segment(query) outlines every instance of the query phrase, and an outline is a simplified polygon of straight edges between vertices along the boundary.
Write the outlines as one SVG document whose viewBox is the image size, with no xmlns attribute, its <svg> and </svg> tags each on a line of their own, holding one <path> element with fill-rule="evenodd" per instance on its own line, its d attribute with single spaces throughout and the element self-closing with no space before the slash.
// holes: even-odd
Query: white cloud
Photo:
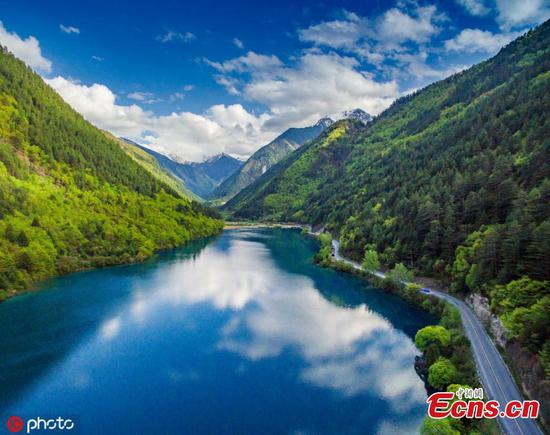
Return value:
<svg viewBox="0 0 550 435">
<path fill-rule="evenodd" d="M 264 104 L 269 107 L 272 117 L 267 123 L 269 127 L 282 130 L 291 126 L 303 126 L 316 122 L 320 117 L 357 107 L 361 108 L 372 114 L 377 114 L 391 103 L 399 94 L 397 83 L 392 81 L 384 82 L 377 82 L 369 75 L 358 70 L 359 64 L 354 58 L 331 54 L 320 54 L 308 53 L 298 59 L 294 67 L 279 67 L 268 71 L 249 69 L 252 79 L 243 86 L 243 95 L 247 98 Z"/>
<path fill-rule="evenodd" d="M 396 53 L 393 57 L 399 64 L 401 67 L 397 69 L 393 69 L 392 73 L 398 76 L 411 74 L 418 78 L 440 78 L 444 72 L 435 69 L 429 66 L 426 62 L 428 57 L 427 53 L 422 51 L 416 54 L 404 53 Z M 407 71 L 404 74 L 403 71 Z"/>
<path fill-rule="evenodd" d="M 182 87 L 184 92 L 175 92 L 171 94 L 167 99 L 171 102 L 175 102 L 179 100 L 183 100 L 186 96 L 186 92 L 188 92 L 194 89 L 194 85 L 189 84 Z"/>
<path fill-rule="evenodd" d="M 236 38 L 235 37 L 232 41 L 235 46 L 241 49 L 245 48 L 244 47 L 244 44 L 240 39 Z"/>
<path fill-rule="evenodd" d="M 350 20 L 336 20 L 327 22 L 323 22 L 305 29 L 299 30 L 299 37 L 302 41 L 311 42 L 317 45 L 325 46 L 335 48 L 350 48 L 364 35 L 363 22 L 358 19 L 353 19 L 356 15 L 352 15 Z"/>
<path fill-rule="evenodd" d="M 45 81 L 56 90 L 70 105 L 87 119 L 101 128 L 114 132 L 131 135 L 140 133 L 140 123 L 146 122 L 149 114 L 136 105 L 124 106 L 115 104 L 116 96 L 107 86 L 100 84 L 95 84 L 88 86 L 76 83 L 59 76 Z"/>
<path fill-rule="evenodd" d="M 393 8 L 385 12 L 379 19 L 376 27 L 376 31 L 373 37 L 380 41 L 384 45 L 393 47 L 404 42 L 411 41 L 418 43 L 423 43 L 428 42 L 431 37 L 437 34 L 440 30 L 436 23 L 444 18 L 437 10 L 434 5 L 415 8 L 412 14 L 405 12 L 398 8 Z"/>
<path fill-rule="evenodd" d="M 60 30 L 64 33 L 71 34 L 80 34 L 80 29 L 76 27 L 72 26 L 66 26 L 62 24 L 59 25 Z"/>
<path fill-rule="evenodd" d="M 172 94 L 171 94 L 169 98 L 169 101 L 174 102 L 179 100 L 183 100 L 185 98 L 185 94 L 181 92 L 176 92 Z"/>
<path fill-rule="evenodd" d="M 222 73 L 238 72 L 239 73 L 253 71 L 257 73 L 261 71 L 269 71 L 275 68 L 281 67 L 284 64 L 274 55 L 265 55 L 259 54 L 249 51 L 247 54 L 234 59 L 223 62 L 214 62 L 207 59 L 203 59 L 206 63 Z"/>
<path fill-rule="evenodd" d="M 490 8 L 486 4 L 485 0 L 456 0 L 456 2 L 467 10 L 471 15 L 478 16 L 482 16 L 486 15 L 490 12 Z"/>
<path fill-rule="evenodd" d="M 98 61 L 99 62 L 103 62 L 104 60 L 105 59 L 99 56 L 93 55 L 92 56 L 92 60 Z"/>
<path fill-rule="evenodd" d="M 152 112 L 144 110 L 138 104 L 124 105 L 116 103 L 117 96 L 105 85 L 95 84 L 88 86 L 74 82 L 59 76 L 45 81 L 51 86 L 76 110 L 95 125 L 116 135 L 123 136 L 148 145 L 158 151 L 170 154 L 175 154 L 185 159 L 197 161 L 217 153 L 224 152 L 240 156 L 250 155 L 261 145 L 272 139 L 275 133 L 263 128 L 268 115 L 255 116 L 246 111 L 240 104 L 230 105 L 217 105 L 212 107 L 203 115 L 186 112 L 172 113 L 165 116 L 155 116 Z M 136 92 L 133 96 L 141 102 L 147 102 L 138 99 L 150 97 Z"/>
<path fill-rule="evenodd" d="M 494 54 L 501 48 L 512 40 L 519 36 L 519 33 L 514 32 L 510 33 L 494 34 L 488 31 L 484 31 L 479 29 L 463 29 L 455 38 L 445 41 L 445 49 L 450 51 L 472 53 L 478 52 Z"/>
<path fill-rule="evenodd" d="M 498 12 L 497 20 L 502 28 L 508 30 L 512 28 L 518 28 L 541 23 L 550 17 L 550 0 L 496 0 L 496 4 Z"/>
<path fill-rule="evenodd" d="M 128 98 L 133 99 L 139 101 L 145 101 L 153 97 L 153 94 L 149 92 L 132 92 L 132 93 L 127 94 Z"/>
<path fill-rule="evenodd" d="M 424 51 L 413 54 L 409 53 L 396 53 L 391 56 L 397 62 L 398 66 L 397 68 L 390 68 L 388 73 L 396 79 L 402 78 L 411 75 L 425 83 L 424 79 L 428 79 L 430 81 L 442 79 L 467 68 L 470 65 L 452 64 L 442 69 L 436 69 L 427 64 L 428 53 Z M 402 93 L 405 95 L 414 91 L 414 89 L 410 89 Z"/>
<path fill-rule="evenodd" d="M 160 99 L 162 98 L 157 98 L 153 93 L 149 92 L 132 92 L 127 94 L 127 98 L 141 102 L 145 104 L 151 104 L 158 103 L 164 100 Z"/>
<path fill-rule="evenodd" d="M 39 42 L 34 36 L 30 36 L 26 39 L 23 39 L 13 32 L 13 33 L 8 32 L 4 27 L 2 22 L 0 20 L 0 44 L 7 47 L 15 56 L 22 60 L 31 67 L 47 73 L 51 72 L 52 66 L 52 62 L 44 57 L 42 54 Z"/>
<path fill-rule="evenodd" d="M 419 44 L 428 42 L 432 36 L 436 35 L 440 30 L 437 24 L 445 18 L 443 14 L 439 13 L 435 6 L 417 6 L 407 10 L 402 5 L 390 9 L 377 17 L 371 18 L 361 17 L 354 13 L 344 10 L 342 19 L 320 23 L 299 31 L 299 38 L 303 41 L 312 43 L 318 46 L 324 46 L 336 49 L 344 49 L 367 58 L 364 53 L 373 53 L 373 47 L 381 51 L 402 49 L 401 45 L 408 42 Z"/>
<path fill-rule="evenodd" d="M 221 63 L 205 61 L 222 74 L 216 76 L 216 81 L 227 88 L 229 93 L 242 96 L 251 101 L 259 102 L 269 108 L 270 119 L 266 120 L 265 127 L 279 132 L 289 127 L 310 125 L 324 116 L 359 107 L 375 115 L 388 106 L 399 94 L 397 83 L 393 81 L 377 82 L 369 74 L 359 71 L 360 65 L 356 59 L 332 53 L 328 54 L 309 52 L 297 59 L 293 66 L 285 66 L 276 56 L 268 56 L 250 52 L 244 56 Z M 246 76 L 246 80 L 241 79 L 242 74 Z"/>
<path fill-rule="evenodd" d="M 166 33 L 156 36 L 155 39 L 163 43 L 178 41 L 189 42 L 197 38 L 193 33 L 189 32 L 182 33 L 169 30 Z"/>
<path fill-rule="evenodd" d="M 217 83 L 225 88 L 229 94 L 234 95 L 238 95 L 241 93 L 240 92 L 237 88 L 238 81 L 235 79 L 231 77 L 221 75 L 217 75 L 214 77 L 216 82 Z"/>
</svg>

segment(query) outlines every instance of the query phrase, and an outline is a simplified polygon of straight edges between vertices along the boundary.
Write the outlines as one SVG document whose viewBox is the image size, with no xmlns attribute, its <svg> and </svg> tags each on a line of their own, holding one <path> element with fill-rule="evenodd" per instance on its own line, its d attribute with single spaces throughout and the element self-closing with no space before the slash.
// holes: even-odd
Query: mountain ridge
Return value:
<svg viewBox="0 0 550 435">
<path fill-rule="evenodd" d="M 222 182 L 233 173 L 242 165 L 241 161 L 227 154 L 223 153 L 212 157 L 202 162 L 193 162 L 181 163 L 161 153 L 155 151 L 145 146 L 126 138 L 121 138 L 122 140 L 142 150 L 155 158 L 159 165 L 182 183 L 184 189 L 189 191 L 198 198 L 202 200 L 208 197 L 211 192 Z"/>
<path fill-rule="evenodd" d="M 226 201 L 241 191 L 256 180 L 273 166 L 304 144 L 318 136 L 321 132 L 333 123 L 332 119 L 328 117 L 324 117 L 311 126 L 299 128 L 293 127 L 286 130 L 272 141 L 260 148 L 253 154 L 249 158 L 239 170 L 229 177 L 214 190 L 210 196 L 211 199 Z"/>
</svg>

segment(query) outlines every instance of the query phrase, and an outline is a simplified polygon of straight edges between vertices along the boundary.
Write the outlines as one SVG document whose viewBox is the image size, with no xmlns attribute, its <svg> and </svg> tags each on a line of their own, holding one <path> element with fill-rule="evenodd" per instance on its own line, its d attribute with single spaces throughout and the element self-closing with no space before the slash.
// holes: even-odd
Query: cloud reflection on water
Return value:
<svg viewBox="0 0 550 435">
<path fill-rule="evenodd" d="M 178 261 L 163 269 L 157 278 L 157 289 L 153 292 L 139 292 L 130 311 L 132 317 L 140 323 L 145 322 L 147 314 L 156 304 L 189 305 L 206 303 L 231 313 L 231 318 L 220 330 L 219 348 L 234 352 L 251 361 L 277 356 L 284 351 L 295 352 L 307 363 L 300 376 L 303 381 L 321 388 L 327 388 L 349 396 L 371 391 L 377 396 L 387 400 L 396 413 L 405 412 L 424 400 L 425 394 L 420 381 L 412 368 L 412 357 L 416 351 L 411 339 L 402 332 L 394 328 L 389 321 L 363 304 L 353 307 L 338 306 L 324 298 L 309 277 L 285 272 L 275 264 L 266 245 L 257 240 L 259 234 L 243 232 L 232 235 L 227 249 L 219 249 L 214 245 L 209 246 L 193 261 Z M 112 330 L 110 325 L 104 325 L 104 333 Z"/>
</svg>

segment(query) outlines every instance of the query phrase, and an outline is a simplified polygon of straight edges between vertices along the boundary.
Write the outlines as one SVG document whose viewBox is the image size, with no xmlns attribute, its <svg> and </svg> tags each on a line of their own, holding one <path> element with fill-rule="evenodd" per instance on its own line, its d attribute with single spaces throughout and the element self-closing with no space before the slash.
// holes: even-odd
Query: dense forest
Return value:
<svg viewBox="0 0 550 435">
<path fill-rule="evenodd" d="M 144 169 L 125 154 L 113 140 L 87 122 L 73 110 L 36 74 L 4 49 L 0 48 L 0 300 L 26 288 L 39 279 L 84 268 L 141 260 L 152 254 L 155 250 L 176 246 L 196 237 L 205 236 L 221 231 L 222 223 L 217 216 L 201 205 L 180 196 L 176 191 Z"/>
<path fill-rule="evenodd" d="M 545 368 L 547 383 L 550 376 L 550 176 L 550 25 L 548 21 L 502 49 L 497 56 L 397 101 L 364 129 L 349 122 L 337 124 L 315 141 L 290 156 L 227 204 L 225 210 L 240 218 L 301 222 L 324 226 L 339 237 L 343 251 L 352 258 L 362 260 L 365 254 L 376 255 L 385 269 L 401 263 L 421 274 L 433 276 L 447 282 L 453 291 L 464 295 L 476 291 L 490 298 L 491 307 L 521 346 L 536 355 Z"/>
</svg>

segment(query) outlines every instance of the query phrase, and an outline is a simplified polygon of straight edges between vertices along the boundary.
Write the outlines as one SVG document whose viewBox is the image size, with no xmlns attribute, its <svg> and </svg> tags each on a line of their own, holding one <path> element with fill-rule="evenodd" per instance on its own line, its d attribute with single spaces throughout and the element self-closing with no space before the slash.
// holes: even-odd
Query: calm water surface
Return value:
<svg viewBox="0 0 550 435">
<path fill-rule="evenodd" d="M 317 245 L 294 230 L 272 229 L 245 229 L 225 231 L 220 237 L 162 254 L 147 263 L 84 272 L 48 281 L 38 290 L 0 304 L 0 412 L 3 430 L 6 415 L 72 417 L 82 433 L 297 434 L 387 434 L 416 433 L 425 414 L 426 390 L 412 368 L 416 351 L 412 339 L 417 330 L 434 320 L 421 310 L 349 276 L 315 266 L 312 261 Z"/>
</svg>

